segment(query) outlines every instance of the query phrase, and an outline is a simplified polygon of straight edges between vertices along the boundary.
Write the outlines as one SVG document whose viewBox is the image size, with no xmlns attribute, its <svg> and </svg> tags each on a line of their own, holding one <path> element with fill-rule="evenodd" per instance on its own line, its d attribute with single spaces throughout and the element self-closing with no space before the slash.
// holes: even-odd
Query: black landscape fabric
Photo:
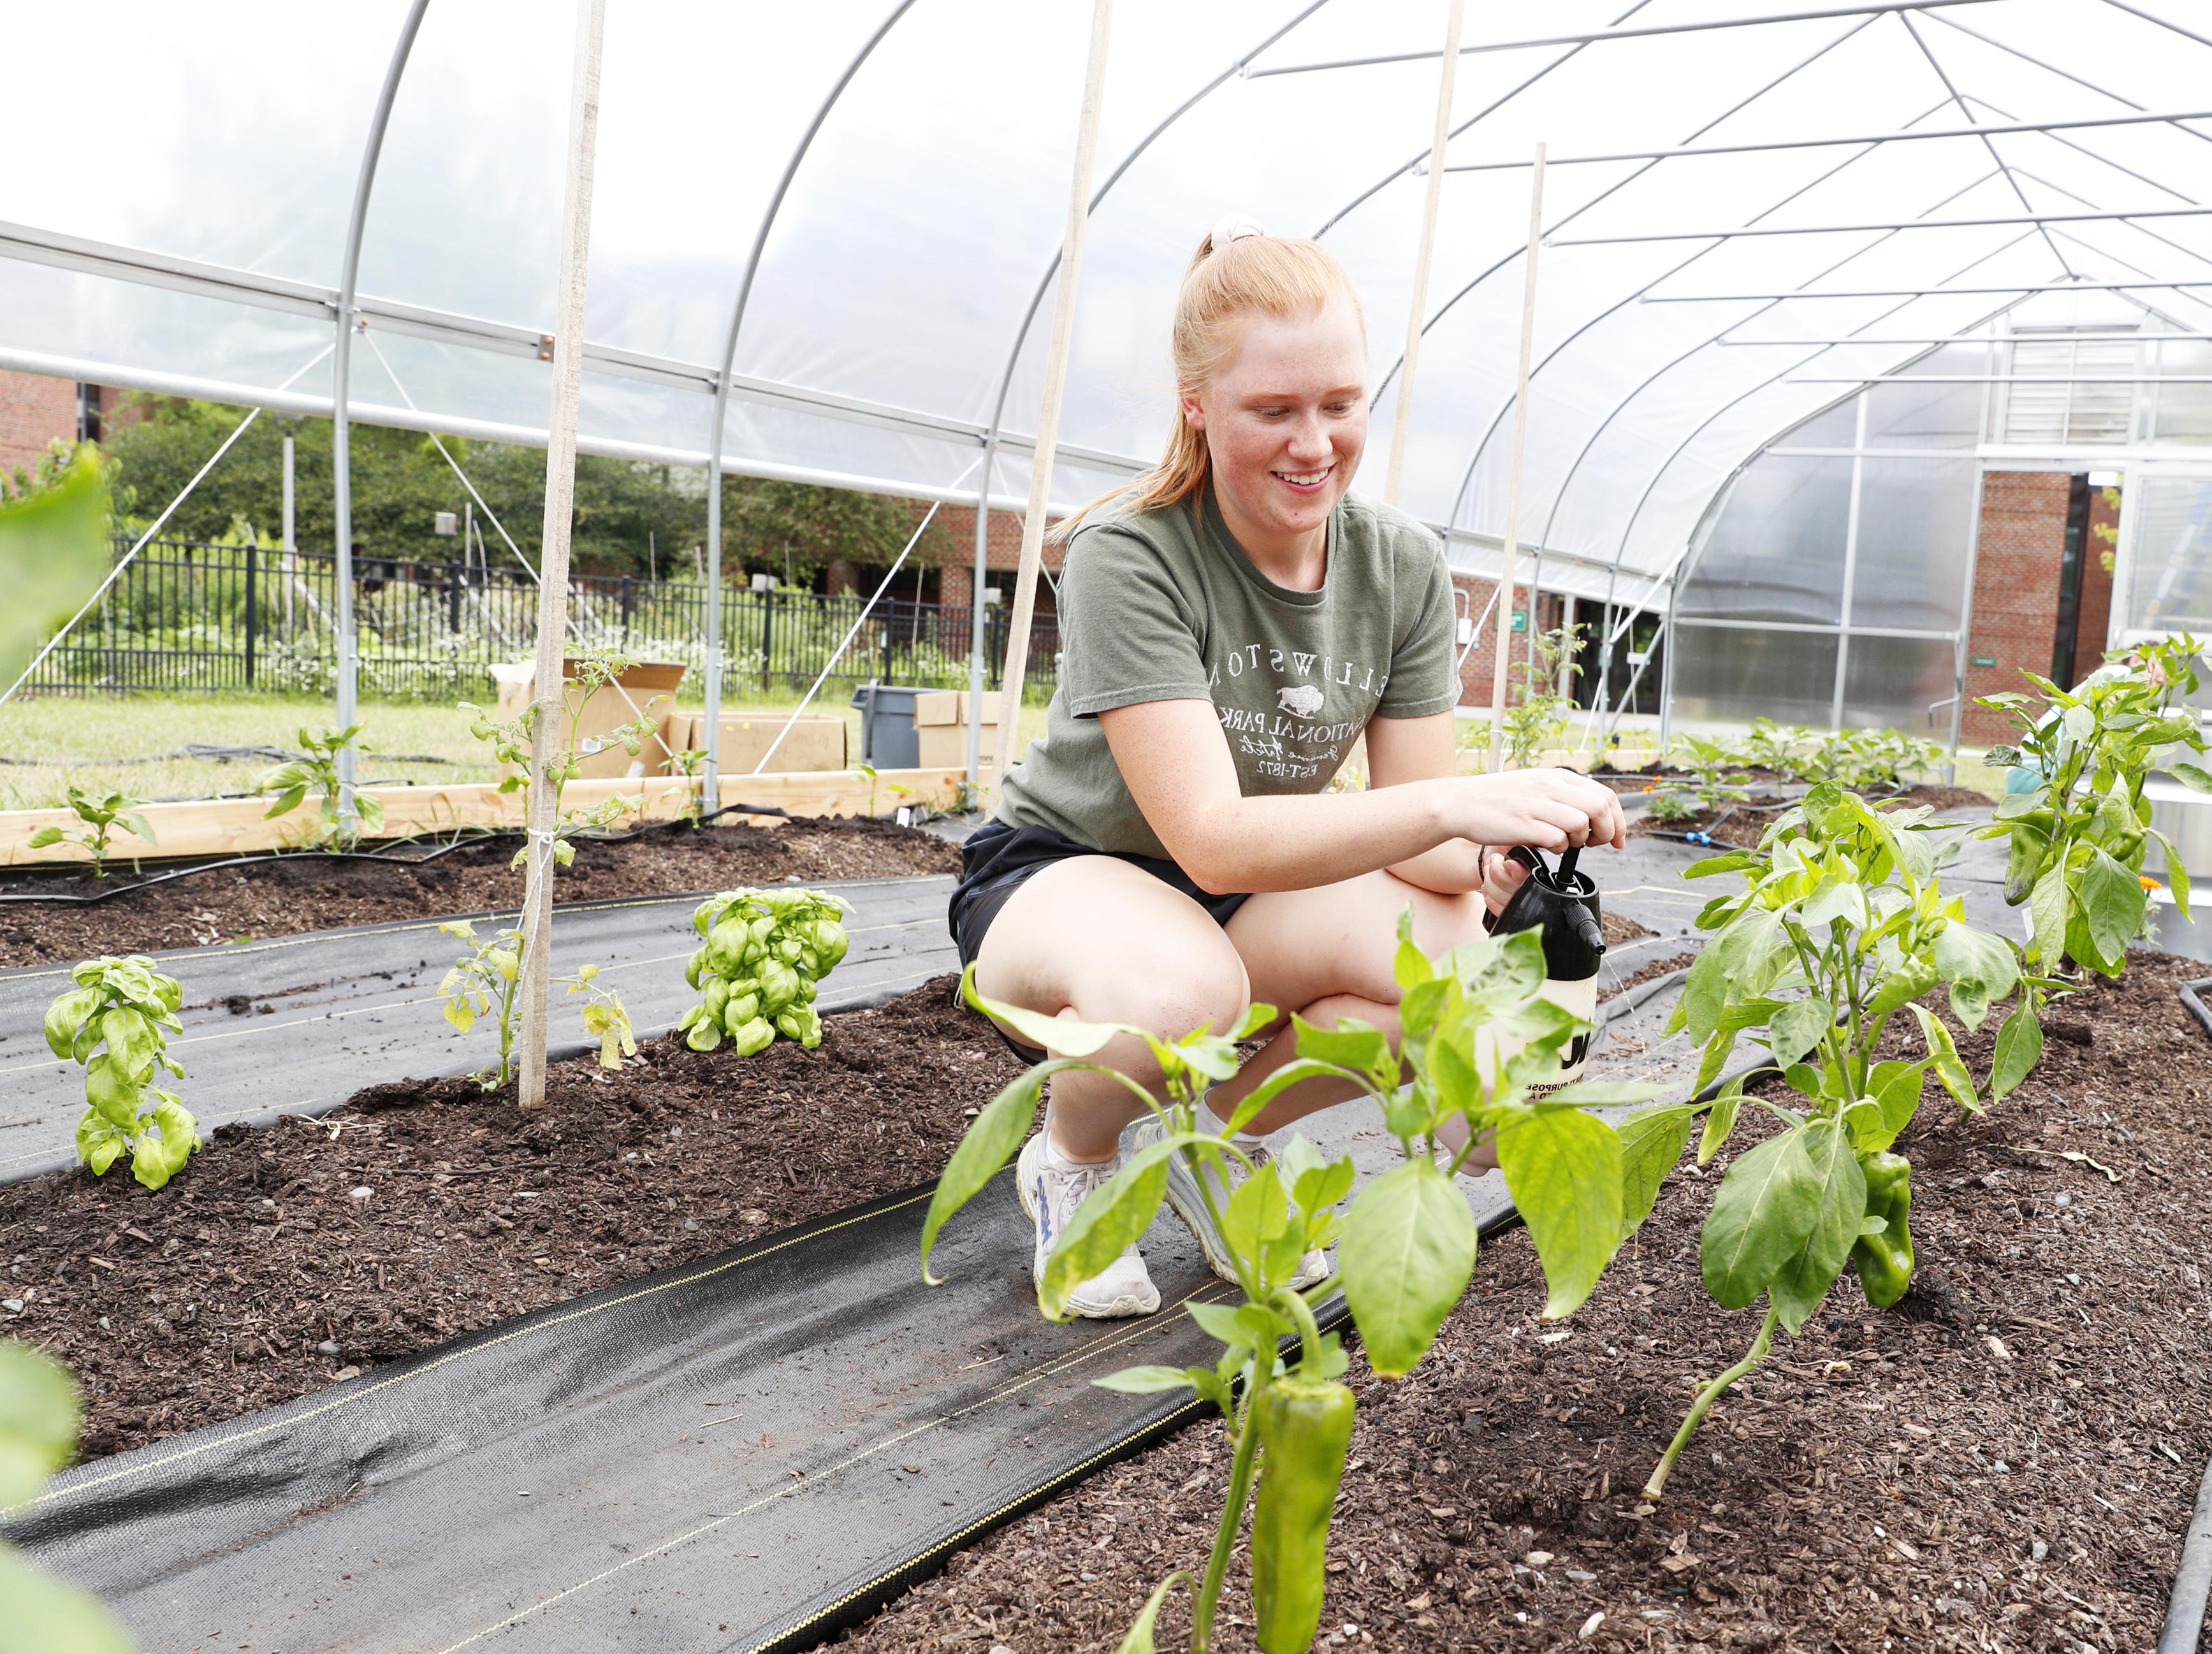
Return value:
<svg viewBox="0 0 2212 1654">
<path fill-rule="evenodd" d="M 1164 1307 L 1150 1318 L 1053 1326 L 1038 1315 L 1030 1277 L 1030 1230 L 1005 1172 L 950 1225 L 933 1260 L 947 1284 L 926 1287 L 916 1259 L 927 1186 L 507 1323 L 283 1406 L 74 1469 L 4 1527 L 40 1562 L 103 1594 L 153 1654 L 221 1649 L 227 1654 L 456 1654 L 456 1651 L 780 1651 L 813 1647 L 935 1567 L 944 1556 L 1073 1481 L 1201 1414 L 1186 1395 L 1124 1396 L 1091 1382 L 1126 1365 L 1210 1361 L 1216 1350 L 1178 1306 L 1235 1293 L 1208 1274 L 1180 1222 L 1164 1211 L 1144 1244 Z"/>
</svg>

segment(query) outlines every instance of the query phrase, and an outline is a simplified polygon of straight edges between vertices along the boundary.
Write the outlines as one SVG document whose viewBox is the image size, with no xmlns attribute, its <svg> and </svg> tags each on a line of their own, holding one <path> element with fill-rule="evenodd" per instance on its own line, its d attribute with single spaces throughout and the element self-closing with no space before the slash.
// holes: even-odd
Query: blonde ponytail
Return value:
<svg viewBox="0 0 2212 1654">
<path fill-rule="evenodd" d="M 1200 242 L 1184 275 L 1176 301 L 1171 339 L 1171 357 L 1180 392 L 1204 386 L 1230 362 L 1241 344 L 1243 321 L 1255 312 L 1289 320 L 1316 314 L 1333 301 L 1342 301 L 1360 314 L 1359 299 L 1346 271 L 1332 253 L 1314 240 L 1270 237 L 1249 220 L 1233 216 L 1220 222 Z M 1087 516 L 1110 502 L 1126 501 L 1128 510 L 1140 512 L 1194 500 L 1210 480 L 1210 459 L 1205 433 L 1189 425 L 1178 406 L 1161 461 L 1142 476 L 1085 504 L 1050 530 L 1049 538 L 1062 544 Z"/>
</svg>

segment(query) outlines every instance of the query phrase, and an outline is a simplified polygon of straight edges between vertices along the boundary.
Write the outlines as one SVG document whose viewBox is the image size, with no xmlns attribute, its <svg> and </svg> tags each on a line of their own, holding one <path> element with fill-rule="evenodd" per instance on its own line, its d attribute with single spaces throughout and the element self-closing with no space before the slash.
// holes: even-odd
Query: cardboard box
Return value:
<svg viewBox="0 0 2212 1654">
<path fill-rule="evenodd" d="M 965 767 L 967 756 L 969 693 L 965 690 L 944 690 L 915 696 L 914 719 L 917 741 L 917 764 L 924 769 Z M 987 691 L 981 698 L 985 722 L 981 733 L 980 763 L 994 763 L 1000 695 Z"/>
<path fill-rule="evenodd" d="M 797 719 L 769 759 L 767 770 L 775 773 L 839 771 L 848 768 L 848 722 L 842 715 L 805 715 Z M 725 712 L 721 715 L 719 765 L 725 776 L 750 773 L 790 719 L 787 713 Z M 707 721 L 702 714 L 687 714 L 674 721 L 681 726 L 677 750 L 704 748 Z"/>
<path fill-rule="evenodd" d="M 579 776 L 585 778 L 634 778 L 669 774 L 670 750 L 665 741 L 667 702 L 674 695 L 686 669 L 679 662 L 639 662 L 614 683 L 595 690 L 578 708 L 573 721 L 585 745 L 643 715 L 655 718 L 656 727 L 634 757 L 622 743 L 580 757 Z M 526 661 L 492 666 L 497 690 L 494 708 L 495 721 L 504 723 L 518 719 L 536 696 L 534 662 Z M 565 746 L 570 733 L 567 717 L 557 739 Z M 574 672 L 575 661 L 564 660 L 563 674 Z"/>
</svg>

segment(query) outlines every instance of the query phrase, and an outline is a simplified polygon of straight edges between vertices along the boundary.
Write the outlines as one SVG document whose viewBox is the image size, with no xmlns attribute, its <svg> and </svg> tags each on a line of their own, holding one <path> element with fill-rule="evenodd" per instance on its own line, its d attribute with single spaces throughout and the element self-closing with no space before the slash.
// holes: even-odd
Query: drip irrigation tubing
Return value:
<svg viewBox="0 0 2212 1654">
<path fill-rule="evenodd" d="M 396 841 L 392 848 L 378 851 L 310 849 L 269 851 L 201 862 L 85 895 L 24 891 L 0 891 L 0 903 L 98 904 L 180 879 L 222 868 L 304 861 L 363 861 L 396 867 L 421 866 L 463 848 L 503 840 L 521 840 L 526 835 L 520 829 L 484 829 L 416 853 L 417 840 Z M 618 832 L 590 831 L 573 835 L 574 842 L 620 843 L 652 833 L 706 824 L 728 814 L 757 815 L 799 819 L 782 808 L 738 802 L 702 814 L 695 823 L 690 817 L 647 823 Z M 50 877 L 82 874 L 86 863 L 68 862 L 10 867 L 4 872 Z"/>
<path fill-rule="evenodd" d="M 2178 994 L 2184 1006 L 2209 1035 L 2212 1035 L 2212 1009 L 2209 1009 L 2200 996 L 2201 991 L 2212 987 L 2212 977 L 2184 981 L 2179 985 Z"/>
<path fill-rule="evenodd" d="M 2184 1543 L 2156 1654 L 2197 1654 L 2206 1612 L 2208 1595 L 2212 1595 L 2212 1463 L 2208 1463 Z M 2201 1019 L 2205 1016 L 2201 1006 L 2195 1004 L 2188 989 L 2206 985 L 2203 981 L 2185 986 L 2182 993 Z"/>
</svg>

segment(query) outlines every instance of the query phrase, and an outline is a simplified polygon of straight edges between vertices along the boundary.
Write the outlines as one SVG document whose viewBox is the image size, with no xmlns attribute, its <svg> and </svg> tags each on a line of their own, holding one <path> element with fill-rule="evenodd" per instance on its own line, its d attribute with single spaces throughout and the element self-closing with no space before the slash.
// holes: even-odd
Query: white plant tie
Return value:
<svg viewBox="0 0 2212 1654">
<path fill-rule="evenodd" d="M 1235 240 L 1255 236 L 1263 237 L 1267 233 L 1262 226 L 1247 215 L 1231 212 L 1217 221 L 1209 234 L 1210 251 L 1218 252 Z"/>
</svg>

